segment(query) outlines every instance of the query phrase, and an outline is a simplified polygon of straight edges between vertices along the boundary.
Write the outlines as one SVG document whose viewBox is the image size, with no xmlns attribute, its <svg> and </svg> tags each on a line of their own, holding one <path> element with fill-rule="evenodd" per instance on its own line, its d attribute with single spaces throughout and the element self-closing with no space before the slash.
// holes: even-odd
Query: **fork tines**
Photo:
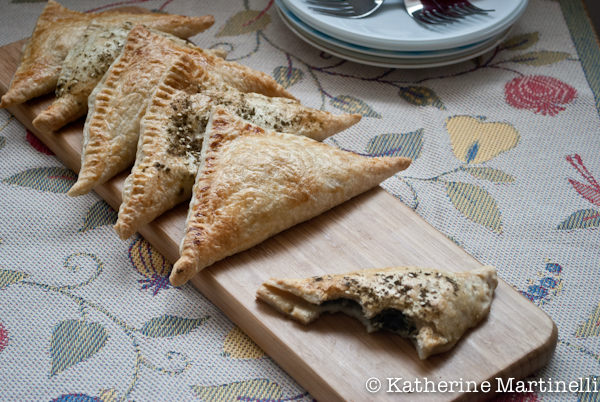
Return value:
<svg viewBox="0 0 600 402">
<path fill-rule="evenodd" d="M 372 14 L 374 12 L 380 7 L 384 0 L 305 0 L 311 10 L 324 14 L 349 18 L 362 18 Z"/>
<path fill-rule="evenodd" d="M 469 15 L 485 15 L 496 10 L 483 9 L 474 5 L 468 0 L 405 0 L 405 7 L 409 15 L 419 22 L 427 24 L 442 24 L 451 23 Z"/>
</svg>

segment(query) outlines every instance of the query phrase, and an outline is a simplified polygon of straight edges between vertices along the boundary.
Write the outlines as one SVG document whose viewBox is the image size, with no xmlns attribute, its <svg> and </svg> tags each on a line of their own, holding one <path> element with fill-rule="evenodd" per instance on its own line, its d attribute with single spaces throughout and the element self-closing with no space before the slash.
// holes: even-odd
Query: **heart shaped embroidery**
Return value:
<svg viewBox="0 0 600 402">
<path fill-rule="evenodd" d="M 493 158 L 499 154 L 515 147 L 520 139 L 520 136 L 516 129 L 509 123 L 494 122 L 485 122 L 480 119 L 468 116 L 454 116 L 446 119 L 446 127 L 449 134 L 453 152 L 457 158 L 465 163 L 473 163 L 475 164 L 485 162 Z"/>
</svg>

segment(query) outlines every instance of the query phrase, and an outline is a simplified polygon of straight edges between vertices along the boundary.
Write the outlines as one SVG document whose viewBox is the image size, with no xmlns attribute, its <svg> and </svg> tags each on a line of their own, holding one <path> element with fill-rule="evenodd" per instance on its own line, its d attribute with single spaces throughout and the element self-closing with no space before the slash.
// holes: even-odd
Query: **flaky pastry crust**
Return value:
<svg viewBox="0 0 600 402">
<path fill-rule="evenodd" d="M 331 310 L 332 303 L 349 300 L 357 307 L 349 314 L 360 314 L 370 331 L 385 328 L 401 332 L 412 340 L 421 359 L 425 359 L 431 355 L 441 353 L 451 349 L 468 329 L 475 326 L 488 314 L 497 282 L 496 268 L 487 266 L 471 271 L 454 273 L 419 267 L 394 267 L 359 271 L 342 274 L 320 276 L 302 279 L 270 279 L 257 290 L 257 298 L 267 303 L 285 315 L 304 324 L 315 321 L 324 311 Z M 343 306 L 333 311 L 345 311 Z"/>
<path fill-rule="evenodd" d="M 89 110 L 84 129 L 84 148 L 82 154 L 82 165 L 77 181 L 67 193 L 72 196 L 88 193 L 95 185 L 105 182 L 134 163 L 139 136 L 141 119 L 145 114 L 148 102 L 166 70 L 183 54 L 187 54 L 199 65 L 203 66 L 215 77 L 243 91 L 253 91 L 269 95 L 279 94 L 289 97 L 287 91 L 266 74 L 236 63 L 226 61 L 212 53 L 191 45 L 185 46 L 150 31 L 142 26 L 136 26 L 131 31 L 120 55 L 114 62 L 89 97 L 88 106 Z M 234 73 L 245 79 L 231 79 Z"/>
<path fill-rule="evenodd" d="M 125 182 L 117 221 L 114 228 L 123 240 L 132 236 L 140 227 L 176 205 L 190 199 L 195 177 L 199 166 L 202 141 L 212 105 L 221 105 L 232 113 L 264 128 L 300 135 L 319 140 L 344 129 L 360 120 L 360 115 L 335 115 L 303 106 L 297 101 L 286 98 L 269 97 L 254 93 L 244 93 L 212 77 L 206 69 L 196 64 L 189 55 L 184 54 L 165 73 L 151 99 L 146 113 L 141 122 L 141 132 L 138 144 L 135 164 Z"/>
<path fill-rule="evenodd" d="M 53 0 L 49 0 L 38 21 L 31 37 L 25 46 L 20 64 L 11 82 L 7 93 L 2 96 L 0 104 L 2 108 L 21 103 L 33 98 L 53 91 L 56 86 L 62 64 L 70 49 L 80 41 L 85 29 L 91 22 L 104 26 L 119 26 L 126 22 L 145 25 L 158 30 L 171 33 L 177 36 L 187 38 L 205 30 L 214 23 L 214 17 L 210 16 L 191 17 L 153 13 L 127 13 L 116 11 L 110 11 L 98 13 L 82 13 L 65 8 Z"/>
<path fill-rule="evenodd" d="M 182 285 L 202 269 L 228 256 L 249 248 L 281 231 L 315 216 L 371 188 L 409 165 L 410 159 L 393 157 L 371 158 L 340 150 L 332 146 L 301 136 L 267 130 L 236 117 L 220 106 L 214 106 L 204 137 L 200 166 L 194 187 L 186 224 L 186 231 L 180 248 L 181 256 L 174 266 L 170 278 L 171 283 L 176 286 Z"/>
</svg>

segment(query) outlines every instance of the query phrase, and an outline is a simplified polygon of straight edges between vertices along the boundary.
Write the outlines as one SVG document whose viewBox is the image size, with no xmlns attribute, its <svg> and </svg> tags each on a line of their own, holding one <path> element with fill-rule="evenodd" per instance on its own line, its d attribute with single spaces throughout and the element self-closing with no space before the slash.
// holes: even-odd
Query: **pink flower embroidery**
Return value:
<svg viewBox="0 0 600 402">
<path fill-rule="evenodd" d="M 569 182 L 577 192 L 579 194 L 585 199 L 596 206 L 600 206 L 600 185 L 598 182 L 584 164 L 580 155 L 575 154 L 573 155 L 568 155 L 566 159 L 581 175 L 586 180 L 588 184 L 583 183 L 573 179 L 568 179 Z"/>
<path fill-rule="evenodd" d="M 0 322 L 0 353 L 8 344 L 9 339 L 8 332 L 3 326 Z"/>
<path fill-rule="evenodd" d="M 564 104 L 568 104 L 576 98 L 577 94 L 576 89 L 557 79 L 552 77 L 536 75 L 538 76 L 530 76 L 518 77 L 512 80 L 505 85 L 505 97 L 508 104 L 519 109 L 528 109 L 540 114 L 553 116 L 557 114 L 561 111 L 565 110 Z"/>
<path fill-rule="evenodd" d="M 54 153 L 43 143 L 31 132 L 28 129 L 26 132 L 26 139 L 31 146 L 39 152 L 44 154 L 47 155 L 54 155 Z"/>
</svg>

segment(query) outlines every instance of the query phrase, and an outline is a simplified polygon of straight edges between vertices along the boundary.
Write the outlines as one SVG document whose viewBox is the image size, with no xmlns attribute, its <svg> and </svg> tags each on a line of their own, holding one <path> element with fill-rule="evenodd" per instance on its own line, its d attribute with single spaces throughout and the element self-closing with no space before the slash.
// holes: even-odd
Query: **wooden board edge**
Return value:
<svg viewBox="0 0 600 402">
<path fill-rule="evenodd" d="M 510 378 L 515 381 L 522 380 L 545 366 L 553 356 L 558 340 L 558 329 L 554 321 L 542 310 L 551 325 L 546 341 L 521 359 L 515 362 L 498 373 L 494 377 L 490 377 L 485 380 L 491 384 L 490 392 L 484 393 L 479 392 L 475 393 L 467 393 L 459 394 L 455 401 L 465 402 L 469 401 L 492 400 L 498 396 L 502 395 L 498 389 L 499 382 L 501 379 L 505 385 Z M 515 372 L 520 373 L 515 375 Z"/>
<path fill-rule="evenodd" d="M 342 401 L 346 400 L 309 366 L 298 353 L 288 347 L 267 327 L 261 321 L 255 322 L 251 320 L 251 311 L 241 303 L 232 303 L 228 301 L 226 295 L 230 293 L 216 281 L 209 271 L 204 271 L 190 280 L 193 287 L 199 291 L 215 304 L 269 356 L 317 400 L 330 401 Z M 234 300 L 232 295 L 229 300 Z M 285 353 L 281 353 L 282 348 Z M 285 359 L 280 358 L 285 355 Z"/>
</svg>

